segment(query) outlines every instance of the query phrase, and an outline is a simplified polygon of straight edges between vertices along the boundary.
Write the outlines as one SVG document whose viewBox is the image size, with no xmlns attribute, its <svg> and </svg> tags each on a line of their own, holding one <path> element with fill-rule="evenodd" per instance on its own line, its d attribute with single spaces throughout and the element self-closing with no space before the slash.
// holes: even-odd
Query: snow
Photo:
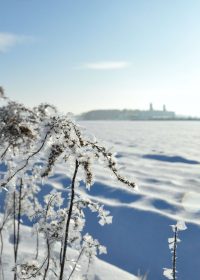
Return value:
<svg viewBox="0 0 200 280">
<path fill-rule="evenodd" d="M 170 279 L 174 279 L 173 278 L 172 272 L 173 273 L 172 269 L 164 268 L 163 274 L 166 278 Z"/>
<path fill-rule="evenodd" d="M 107 242 L 108 256 L 103 258 L 123 268 L 133 272 L 141 268 L 143 273 L 148 272 L 148 280 L 164 279 L 161 267 L 171 266 L 171 258 L 168 248 L 167 240 L 171 236 L 170 225 L 178 222 L 180 230 L 185 229 L 185 225 L 179 223 L 183 221 L 187 224 L 188 230 L 180 233 L 182 241 L 178 248 L 178 264 L 179 278 L 183 280 L 190 279 L 195 279 L 200 272 L 199 264 L 200 238 L 199 230 L 200 220 L 200 194 L 199 190 L 200 180 L 200 151 L 199 147 L 200 127 L 198 122 L 94 122 L 90 121 L 79 123 L 110 148 L 111 152 L 116 152 L 118 165 L 122 172 L 129 178 L 134 179 L 138 186 L 138 191 L 136 193 L 113 181 L 112 177 L 103 169 L 96 167 L 97 174 L 95 178 L 97 182 L 89 195 L 109 208 L 113 214 L 113 222 L 112 229 L 119 238 L 123 226 L 129 246 L 121 239 L 122 244 L 119 249 L 121 256 L 120 260 L 112 255 L 118 251 L 113 249 L 116 244 L 108 230 L 103 237 L 104 243 Z M 134 269 L 128 259 L 128 265 L 123 263 L 123 259 L 126 255 L 133 260 Z"/>
<path fill-rule="evenodd" d="M 113 217 L 113 224 L 103 228 L 95 223 L 90 215 L 90 222 L 87 226 L 95 238 L 97 237 L 101 243 L 106 245 L 109 253 L 101 258 L 134 274 L 141 268 L 143 274 L 149 271 L 148 280 L 163 279 L 162 268 L 171 265 L 171 257 L 168 251 L 168 238 L 171 234 L 169 225 L 177 223 L 180 231 L 186 228 L 184 221 L 189 229 L 181 234 L 182 241 L 178 250 L 178 261 L 180 280 L 195 279 L 195 275 L 199 275 L 200 271 L 199 265 L 200 239 L 199 229 L 200 221 L 200 195 L 199 191 L 200 179 L 200 152 L 199 147 L 200 127 L 198 122 L 81 122 L 80 124 L 104 143 L 112 151 L 117 152 L 117 160 L 120 172 L 136 182 L 138 186 L 137 192 L 125 187 L 114 180 L 110 173 L 100 166 L 95 166 L 96 175 L 95 184 L 88 193 L 82 187 L 77 191 L 105 205 L 105 209 L 108 209 Z M 122 279 L 127 280 L 136 278 L 127 273 L 100 260 L 95 260 L 95 280 L 104 279 Z M 66 186 L 66 169 L 65 165 L 58 165 L 56 172 L 56 176 L 49 178 L 48 185 L 61 190 Z M 24 252 L 30 251 L 30 240 L 23 237 L 26 243 L 23 247 Z M 170 277 L 170 268 L 163 271 Z M 10 264 L 9 253 L 4 259 Z M 10 245 L 5 244 L 11 249 Z"/>
<path fill-rule="evenodd" d="M 138 278 L 134 276 L 129 273 L 122 270 L 113 265 L 107 263 L 97 258 L 95 258 L 94 262 L 89 271 L 88 280 L 117 280 L 121 279 L 132 280 L 137 280 Z M 22 226 L 20 240 L 21 240 L 19 248 L 20 248 L 19 255 L 20 259 L 27 261 L 29 258 L 34 257 L 35 252 L 34 251 L 34 245 L 36 241 L 34 236 L 31 233 L 30 227 Z M 5 279 L 8 280 L 13 279 L 13 275 L 12 271 L 13 265 L 13 244 L 9 242 L 9 235 L 8 238 L 5 238 L 4 248 L 7 248 L 4 250 L 3 257 L 4 271 Z M 40 257 L 42 257 L 44 253 L 44 249 L 45 245 L 44 240 L 40 237 Z M 68 252 L 68 257 L 75 259 L 77 258 L 77 252 L 69 249 Z M 87 267 L 86 260 L 83 260 L 80 265 Z M 76 278 L 76 272 L 73 279 L 78 280 L 78 275 Z M 4 236 L 6 235 L 6 232 L 3 232 Z M 1 274 L 0 277 L 1 280 Z"/>
<path fill-rule="evenodd" d="M 112 151 L 117 152 L 118 164 L 123 173 L 130 178 L 134 178 L 139 188 L 138 192 L 142 197 L 135 202 L 128 203 L 126 207 L 155 212 L 175 220 L 179 220 L 200 225 L 200 196 L 199 192 L 200 176 L 199 170 L 200 164 L 200 152 L 199 148 L 200 128 L 198 122 L 94 122 L 81 122 L 81 125 L 85 127 L 112 150 Z M 97 173 L 96 180 L 106 184 L 111 188 L 114 187 L 120 188 L 127 192 L 133 192 L 112 181 L 114 181 L 104 169 L 97 167 Z M 168 208 L 162 209 L 154 205 L 155 200 L 162 200 L 169 204 Z M 179 158 L 174 163 L 172 158 Z M 152 154 L 150 158 L 144 155 Z"/>
<path fill-rule="evenodd" d="M 178 231 L 183 231 L 187 229 L 187 227 L 184 221 L 179 221 L 176 223 L 177 224 L 172 226 L 173 230 L 174 232 L 176 227 Z"/>
</svg>

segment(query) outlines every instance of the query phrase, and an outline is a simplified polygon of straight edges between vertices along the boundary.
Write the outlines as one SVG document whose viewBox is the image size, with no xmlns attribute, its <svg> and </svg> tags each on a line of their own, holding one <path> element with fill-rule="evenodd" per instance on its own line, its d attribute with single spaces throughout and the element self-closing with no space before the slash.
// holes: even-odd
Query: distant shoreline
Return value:
<svg viewBox="0 0 200 280">
<path fill-rule="evenodd" d="M 137 109 L 131 110 L 126 109 L 122 110 L 114 109 L 109 109 L 105 110 L 101 109 L 89 111 L 76 116 L 74 117 L 78 120 L 93 121 L 200 121 L 200 117 L 194 116 L 181 115 L 177 115 L 175 112 L 167 110 L 165 105 L 163 105 L 163 109 L 161 110 L 155 110 L 153 107 L 152 103 L 150 103 L 149 110 L 141 110 Z"/>
<path fill-rule="evenodd" d="M 94 121 L 99 122 L 103 121 L 108 122 L 112 121 L 115 122 L 119 121 L 120 122 L 125 122 L 129 121 L 132 122 L 139 122 L 143 121 L 148 122 L 157 122 L 162 121 L 167 122 L 167 121 L 171 122 L 180 121 L 188 121 L 186 122 L 195 121 L 200 121 L 200 118 L 196 118 L 192 119 L 191 118 L 187 119 L 183 118 L 171 119 L 134 119 L 136 120 L 132 119 L 133 120 L 129 119 L 82 119 L 76 118 L 77 121 Z"/>
</svg>

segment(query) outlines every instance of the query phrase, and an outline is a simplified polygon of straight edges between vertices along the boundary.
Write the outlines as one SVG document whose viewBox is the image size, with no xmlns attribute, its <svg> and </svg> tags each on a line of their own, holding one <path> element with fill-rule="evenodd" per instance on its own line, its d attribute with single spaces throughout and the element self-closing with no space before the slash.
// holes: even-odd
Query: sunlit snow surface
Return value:
<svg viewBox="0 0 200 280">
<path fill-rule="evenodd" d="M 114 200 L 104 197 L 104 202 L 113 206 L 121 206 L 151 211 L 175 219 L 183 219 L 184 221 L 200 225 L 200 126 L 199 122 L 159 122 L 81 122 L 80 124 L 85 127 L 99 139 L 116 154 L 121 172 L 131 179 L 135 180 L 139 187 L 138 196 L 131 198 L 124 199 L 120 196 L 115 198 Z M 102 168 L 98 168 L 96 180 L 103 183 L 113 190 L 112 186 L 124 189 L 127 193 L 129 191 L 115 182 Z"/>
<path fill-rule="evenodd" d="M 95 214 L 87 213 L 87 223 L 85 232 L 89 232 L 103 244 L 107 247 L 108 253 L 100 258 L 136 275 L 140 270 L 142 274 L 148 273 L 148 280 L 157 280 L 164 279 L 163 272 L 163 267 L 171 267 L 171 256 L 168 246 L 168 240 L 173 234 L 170 226 L 180 220 L 184 220 L 189 228 L 178 236 L 183 241 L 178 245 L 177 260 L 178 279 L 185 280 L 195 280 L 199 278 L 200 272 L 200 153 L 199 145 L 200 141 L 200 122 L 145 122 L 139 121 L 137 122 L 78 122 L 81 126 L 86 128 L 87 132 L 93 134 L 116 155 L 121 173 L 137 183 L 138 187 L 137 191 L 132 190 L 118 183 L 103 166 L 95 165 L 95 184 L 86 195 L 104 204 L 113 216 L 113 224 L 102 227 L 98 224 Z M 63 189 L 69 182 L 65 177 L 67 171 L 65 165 L 58 165 L 55 176 L 49 179 L 48 184 L 55 188 Z M 127 280 L 130 278 L 118 276 L 120 280 Z M 86 193 L 85 188 L 80 188 L 79 192 Z M 110 280 L 106 276 L 103 280 Z"/>
<path fill-rule="evenodd" d="M 107 246 L 109 254 L 103 258 L 133 273 L 139 268 L 144 272 L 148 272 L 148 279 L 155 280 L 164 279 L 162 272 L 162 267 L 171 267 L 171 256 L 168 248 L 167 239 L 172 236 L 170 225 L 177 220 L 183 220 L 187 223 L 188 229 L 180 235 L 181 242 L 178 248 L 178 279 L 198 279 L 200 272 L 200 159 L 200 122 L 142 122 L 80 122 L 80 125 L 85 127 L 114 152 L 117 152 L 118 164 L 122 172 L 131 179 L 135 180 L 139 187 L 139 191 L 135 193 L 125 188 L 114 181 L 105 170 L 97 167 L 96 186 L 91 190 L 91 194 L 98 200 L 109 206 L 114 216 L 112 225 L 104 230 L 100 230 L 88 225 Z"/>
<path fill-rule="evenodd" d="M 87 275 L 88 280 L 116 280 L 120 279 L 133 280 L 139 280 L 138 278 L 114 266 L 104 262 L 96 258 L 95 258 L 93 263 L 90 268 Z M 35 251 L 32 245 L 36 243 L 35 237 L 31 232 L 30 227 L 22 226 L 21 233 L 21 239 L 23 239 L 19 247 L 20 248 L 18 256 L 19 256 L 19 259 L 22 263 L 35 258 Z M 13 279 L 13 275 L 12 271 L 13 265 L 13 246 L 6 237 L 5 239 L 4 246 L 6 249 L 3 254 L 4 272 L 4 279 L 9 280 Z M 41 262 L 43 261 L 45 257 L 44 254 L 45 242 L 43 238 L 40 238 L 39 242 L 40 242 L 39 254 Z M 78 252 L 72 250 L 68 250 L 68 258 L 70 255 L 70 258 L 76 260 Z M 86 258 L 82 258 L 79 264 L 83 268 L 87 269 L 88 261 Z M 73 277 L 69 279 L 78 280 L 77 274 L 75 270 Z M 2 274 L 0 274 L 0 279 L 2 279 Z M 3 234 L 6 235 L 6 233 Z"/>
</svg>

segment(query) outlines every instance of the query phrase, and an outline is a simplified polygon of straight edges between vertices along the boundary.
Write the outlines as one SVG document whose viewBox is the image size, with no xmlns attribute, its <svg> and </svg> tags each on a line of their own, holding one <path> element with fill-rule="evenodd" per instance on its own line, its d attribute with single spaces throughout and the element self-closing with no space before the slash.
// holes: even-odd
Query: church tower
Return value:
<svg viewBox="0 0 200 280">
<path fill-rule="evenodd" d="M 153 111 L 153 104 L 151 103 L 150 102 L 149 111 Z"/>
</svg>

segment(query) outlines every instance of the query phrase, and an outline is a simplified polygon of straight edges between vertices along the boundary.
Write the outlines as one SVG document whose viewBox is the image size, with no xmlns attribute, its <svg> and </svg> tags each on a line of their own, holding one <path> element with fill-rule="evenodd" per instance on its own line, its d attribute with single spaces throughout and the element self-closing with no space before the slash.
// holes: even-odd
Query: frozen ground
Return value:
<svg viewBox="0 0 200 280">
<path fill-rule="evenodd" d="M 199 190 L 200 184 L 200 151 L 199 147 L 200 133 L 200 127 L 198 122 L 82 122 L 81 125 L 87 127 L 88 131 L 92 132 L 100 139 L 104 141 L 108 147 L 117 152 L 118 163 L 123 172 L 130 178 L 134 178 L 139 186 L 139 191 L 138 196 L 133 199 L 129 198 L 126 207 L 149 211 L 161 214 L 169 218 L 178 219 L 183 219 L 188 222 L 200 225 L 200 194 Z M 98 169 L 97 181 L 109 185 L 112 190 L 113 180 L 109 180 L 109 176 L 102 169 Z M 119 195 L 118 201 L 111 201 L 112 207 L 114 203 L 122 205 L 125 202 Z"/>
<path fill-rule="evenodd" d="M 117 280 L 121 279 L 132 280 L 137 280 L 138 278 L 114 266 L 96 258 L 93 265 L 91 265 L 88 273 L 88 280 Z M 34 245 L 36 241 L 31 233 L 30 227 L 22 226 L 21 236 L 21 240 L 19 248 L 20 248 L 19 253 L 19 260 L 23 262 L 23 261 L 27 261 L 30 259 L 34 259 L 35 253 L 33 245 Z M 13 279 L 13 275 L 12 271 L 13 265 L 13 247 L 10 241 L 9 235 L 5 240 L 4 245 L 4 251 L 2 259 L 4 266 L 4 279 L 7 280 Z M 44 246 L 45 248 L 44 240 L 40 237 L 40 244 L 39 253 L 41 260 L 44 258 Z M 70 255 L 70 259 L 77 259 L 77 251 L 68 250 L 68 258 Z M 87 270 L 87 259 L 81 259 L 79 264 Z M 75 272 L 71 280 L 75 280 L 79 279 L 77 273 Z M 2 276 L 0 272 L 0 280 Z M 5 231 L 3 235 L 6 235 Z M 55 250 L 56 252 L 56 247 Z"/>
<path fill-rule="evenodd" d="M 101 169 L 97 167 L 97 182 L 90 194 L 108 206 L 114 216 L 113 225 L 100 233 L 95 227 L 92 228 L 108 247 L 109 254 L 103 258 L 134 274 L 139 267 L 143 272 L 147 272 L 150 280 L 164 279 L 161 268 L 170 266 L 171 258 L 168 248 L 167 240 L 171 235 L 171 230 L 169 226 L 177 220 L 185 220 L 189 229 L 181 234 L 182 241 L 178 249 L 178 263 L 179 279 L 183 280 L 190 279 L 198 279 L 197 275 L 200 275 L 200 228 L 200 151 L 199 147 L 200 133 L 199 122 L 82 122 L 81 124 L 105 143 L 113 151 L 117 151 L 118 164 L 122 172 L 136 181 L 139 186 L 139 193 L 134 193 L 113 182 L 112 178 Z"/>
<path fill-rule="evenodd" d="M 87 195 L 104 204 L 111 212 L 113 216 L 113 224 L 102 227 L 97 223 L 95 215 L 87 212 L 87 223 L 85 231 L 89 232 L 108 248 L 108 255 L 102 255 L 102 259 L 134 275 L 140 270 L 142 274 L 148 273 L 148 280 L 163 280 L 163 267 L 171 267 L 171 258 L 167 241 L 171 234 L 171 230 L 169 226 L 179 220 L 184 220 L 189 228 L 179 236 L 182 240 L 178 248 L 178 262 L 179 280 L 196 280 L 200 274 L 200 196 L 200 153 L 199 149 L 200 127 L 198 122 L 81 122 L 80 125 L 85 127 L 116 154 L 121 172 L 138 184 L 139 188 L 137 192 L 128 189 L 116 182 L 104 168 L 95 167 L 96 174 L 96 182 Z M 57 168 L 56 175 L 49 180 L 49 185 L 42 189 L 45 194 L 52 188 L 59 188 L 64 192 L 63 187 L 67 186 L 69 182 L 66 178 L 66 170 L 62 165 Z M 129 274 L 119 277 L 120 273 L 125 273 L 121 272 L 111 273 L 112 279 L 128 280 Z M 101 263 L 99 269 L 102 274 L 101 266 L 107 264 Z M 85 192 L 84 188 L 80 188 L 79 192 Z M 103 280 L 111 279 L 104 275 Z M 95 274 L 99 270 L 97 264 Z"/>
</svg>

